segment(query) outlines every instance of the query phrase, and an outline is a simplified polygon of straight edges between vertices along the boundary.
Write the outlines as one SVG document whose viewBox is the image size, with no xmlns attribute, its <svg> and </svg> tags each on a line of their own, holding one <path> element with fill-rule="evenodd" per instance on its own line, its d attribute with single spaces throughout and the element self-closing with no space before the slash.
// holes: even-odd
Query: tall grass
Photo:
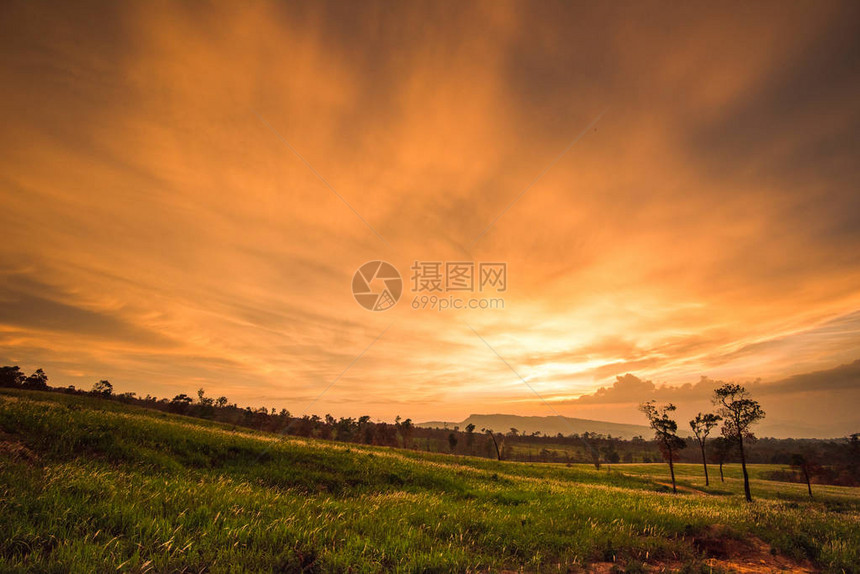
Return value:
<svg viewBox="0 0 860 574">
<path fill-rule="evenodd" d="M 0 426 L 6 444 L 24 445 L 25 451 L 6 448 L 0 456 L 0 570 L 54 572 L 290 571 L 417 572 L 482 571 L 513 567 L 534 571 L 566 571 L 571 566 L 596 561 L 636 564 L 641 561 L 691 562 L 700 558 L 689 537 L 719 522 L 739 537 L 754 533 L 795 558 L 809 558 L 828 571 L 857 572 L 860 561 L 860 519 L 855 488 L 846 490 L 846 506 L 836 511 L 824 502 L 781 500 L 773 493 L 749 506 L 738 495 L 668 495 L 640 468 L 637 474 L 557 465 L 506 463 L 233 431 L 226 427 L 133 408 L 100 408 L 100 402 L 89 399 L 55 401 L 38 393 L 1 393 Z"/>
</svg>

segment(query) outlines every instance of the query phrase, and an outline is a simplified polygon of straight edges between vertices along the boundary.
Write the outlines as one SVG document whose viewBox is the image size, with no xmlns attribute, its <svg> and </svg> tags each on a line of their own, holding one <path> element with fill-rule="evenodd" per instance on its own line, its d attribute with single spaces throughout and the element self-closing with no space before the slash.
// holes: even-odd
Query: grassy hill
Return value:
<svg viewBox="0 0 860 574">
<path fill-rule="evenodd" d="M 581 434 L 587 432 L 613 436 L 619 438 L 630 439 L 636 436 L 650 436 L 654 433 L 649 427 L 642 425 L 626 424 L 558 416 L 525 416 L 501 414 L 473 414 L 461 422 L 429 421 L 415 425 L 426 428 L 453 428 L 457 426 L 462 430 L 469 424 L 474 424 L 477 429 L 487 428 L 498 432 L 507 433 L 512 427 L 523 433 L 529 434 L 539 432 L 547 436 L 554 436 L 560 433 L 566 436 L 574 433 Z"/>
<path fill-rule="evenodd" d="M 815 502 L 808 501 L 801 486 L 753 479 L 753 492 L 760 497 L 751 505 L 741 501 L 737 467 L 729 467 L 727 482 L 703 489 L 695 465 L 679 465 L 681 495 L 666 494 L 664 465 L 614 465 L 610 471 L 577 466 L 512 463 L 262 434 L 91 398 L 2 389 L 0 399 L 0 572 L 164 572 L 497 571 L 505 568 L 532 571 L 561 571 L 584 566 L 600 571 L 682 570 L 704 572 L 745 568 L 742 561 L 779 567 L 804 567 L 835 572 L 857 572 L 860 557 L 860 488 L 818 487 Z"/>
</svg>

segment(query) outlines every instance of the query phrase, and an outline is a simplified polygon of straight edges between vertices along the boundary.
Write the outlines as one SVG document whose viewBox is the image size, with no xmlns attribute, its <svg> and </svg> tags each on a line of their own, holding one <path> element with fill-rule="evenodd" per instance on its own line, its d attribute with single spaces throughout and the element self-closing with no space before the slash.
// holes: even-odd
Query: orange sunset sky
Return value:
<svg viewBox="0 0 860 574">
<path fill-rule="evenodd" d="M 760 429 L 779 436 L 840 436 L 860 429 L 860 237 L 860 4 L 852 2 L 631 3 L 626 2 L 381 2 L 177 3 L 131 2 L 4 2 L 0 10 L 0 225 L 0 363 L 47 370 L 51 384 L 84 387 L 108 378 L 117 390 L 170 397 L 202 388 L 240 404 L 319 414 L 460 421 L 473 412 L 571 416 L 643 424 L 635 403 L 653 397 L 703 409 L 713 380 L 749 381 L 769 416 Z M 413 310 L 411 266 L 414 261 L 506 262 L 508 281 L 503 310 Z M 404 277 L 404 295 L 390 311 L 368 312 L 351 295 L 353 273 L 369 260 L 388 260 Z"/>
</svg>

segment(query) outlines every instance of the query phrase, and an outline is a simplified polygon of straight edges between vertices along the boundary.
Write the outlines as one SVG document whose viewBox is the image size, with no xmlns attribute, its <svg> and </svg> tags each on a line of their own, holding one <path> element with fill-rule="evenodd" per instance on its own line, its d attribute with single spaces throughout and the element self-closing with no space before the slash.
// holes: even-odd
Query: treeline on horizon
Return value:
<svg viewBox="0 0 860 574">
<path fill-rule="evenodd" d="M 135 392 L 116 393 L 108 380 L 97 381 L 90 390 L 49 386 L 47 374 L 40 368 L 27 377 L 17 365 L 0 367 L 0 387 L 51 392 L 93 397 L 264 432 L 345 442 L 480 457 L 519 462 L 540 462 L 570 464 L 583 463 L 593 464 L 598 469 L 621 463 L 681 462 L 703 464 L 701 442 L 695 437 L 681 438 L 676 435 L 677 425 L 670 431 L 672 450 L 668 453 L 666 429 L 661 430 L 659 420 L 667 420 L 667 412 L 662 412 L 663 419 L 654 413 L 657 426 L 654 438 L 637 437 L 626 439 L 595 433 L 545 435 L 540 432 L 524 433 L 515 428 L 505 430 L 477 428 L 472 423 L 463 428 L 417 428 L 410 419 L 396 418 L 394 424 L 371 420 L 371 416 L 341 417 L 310 415 L 294 416 L 287 409 L 240 407 L 224 396 L 210 398 L 201 387 L 194 398 L 182 392 L 171 399 L 152 396 L 139 397 Z M 860 486 L 860 432 L 837 440 L 756 438 L 750 433 L 745 433 L 745 463 L 776 464 L 791 468 L 771 471 L 771 479 L 798 483 Z M 721 480 L 723 464 L 741 462 L 736 442 L 721 436 L 709 440 L 705 461 L 718 466 Z"/>
</svg>

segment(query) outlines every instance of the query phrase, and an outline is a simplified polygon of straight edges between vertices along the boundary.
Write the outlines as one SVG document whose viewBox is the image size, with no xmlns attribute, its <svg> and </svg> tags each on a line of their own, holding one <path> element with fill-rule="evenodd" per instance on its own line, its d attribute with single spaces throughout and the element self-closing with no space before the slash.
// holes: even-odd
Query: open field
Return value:
<svg viewBox="0 0 860 574">
<path fill-rule="evenodd" d="M 0 392 L 0 571 L 79 572 L 108 571 L 151 572 L 312 571 L 496 571 L 502 569 L 564 572 L 577 567 L 636 572 L 665 569 L 693 571 L 745 570 L 741 559 L 767 548 L 765 568 L 793 567 L 832 572 L 860 572 L 860 488 L 814 486 L 816 500 L 807 500 L 805 486 L 755 479 L 766 465 L 753 467 L 753 505 L 739 497 L 739 468 L 727 465 L 724 484 L 714 466 L 711 487 L 705 490 L 700 465 L 678 465 L 680 495 L 665 493 L 668 474 L 665 465 L 617 465 L 597 471 L 587 466 L 513 463 L 255 433 L 86 397 L 4 390 Z"/>
<path fill-rule="evenodd" d="M 743 495 L 743 486 L 742 471 L 739 464 L 724 464 L 724 483 L 720 479 L 718 465 L 709 465 L 710 486 L 706 488 L 702 464 L 685 464 L 679 463 L 674 466 L 678 487 L 714 495 Z M 805 502 L 809 500 L 806 484 L 771 481 L 762 479 L 762 475 L 771 470 L 789 468 L 778 465 L 756 464 L 747 464 L 754 496 L 772 499 Z M 826 485 L 812 484 L 813 495 L 816 500 L 823 503 L 829 508 L 839 510 L 844 507 L 856 510 L 860 489 Z M 658 482 L 669 482 L 667 464 L 617 464 L 611 466 L 612 470 L 628 475 L 648 478 Z"/>
</svg>

